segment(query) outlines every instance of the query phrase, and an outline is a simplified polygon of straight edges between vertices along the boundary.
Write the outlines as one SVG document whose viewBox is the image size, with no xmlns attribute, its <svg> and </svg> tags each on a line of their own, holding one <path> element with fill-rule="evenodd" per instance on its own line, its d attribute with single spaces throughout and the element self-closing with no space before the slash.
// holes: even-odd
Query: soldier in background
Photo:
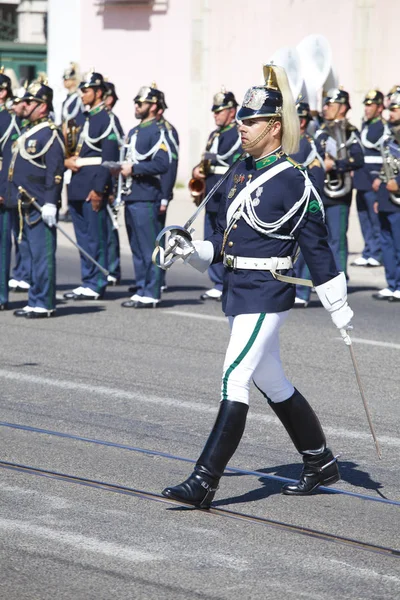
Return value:
<svg viewBox="0 0 400 600">
<path fill-rule="evenodd" d="M 16 115 L 6 107 L 12 98 L 11 80 L 8 76 L 4 74 L 4 67 L 0 67 L 0 156 L 1 160 L 0 183 L 0 310 L 4 310 L 8 308 L 8 302 L 9 284 L 15 284 L 15 288 L 19 287 L 19 281 L 9 280 L 11 257 L 11 246 L 13 225 L 16 220 L 17 212 L 16 208 L 17 204 L 16 197 L 12 198 L 8 193 L 8 174 L 12 156 L 12 146 L 20 134 L 20 122 Z M 28 289 L 30 284 L 26 283 Z"/>
<path fill-rule="evenodd" d="M 118 217 L 120 199 L 116 198 L 117 186 L 117 182 L 114 181 L 113 190 L 113 194 L 110 196 L 107 208 L 108 216 L 106 220 L 107 226 L 107 244 L 108 266 L 109 273 L 107 280 L 110 285 L 116 285 L 120 283 L 121 279 L 121 270 L 120 247 Z M 105 81 L 106 92 L 104 96 L 106 110 L 113 115 L 115 123 L 115 130 L 117 135 L 119 151 L 124 143 L 124 133 L 119 118 L 114 112 L 114 108 L 118 100 L 118 97 L 113 83 L 109 81 Z"/>
<path fill-rule="evenodd" d="M 107 269 L 107 205 L 112 189 L 112 182 L 110 172 L 100 165 L 105 161 L 117 161 L 119 156 L 117 131 L 113 114 L 107 111 L 104 102 L 106 88 L 103 76 L 96 72 L 89 72 L 79 86 L 82 93 L 83 102 L 88 109 L 86 113 L 79 113 L 76 120 L 79 131 L 79 137 L 74 154 L 65 160 L 65 167 L 72 170 L 71 182 L 68 186 L 68 203 L 78 244 L 102 266 Z M 106 276 L 94 264 L 81 254 L 81 285 L 72 291 L 64 294 L 65 299 L 82 300 L 95 300 L 103 297 L 108 282 Z"/>
<path fill-rule="evenodd" d="M 20 232 L 20 219 L 17 208 L 18 198 L 15 190 L 15 195 L 8 200 L 16 208 L 13 212 L 13 232 L 15 255 L 15 263 L 12 271 L 11 278 L 8 283 L 11 292 L 25 293 L 29 290 L 31 277 L 31 258 L 27 241 L 25 231 Z M 10 111 L 15 115 L 17 125 L 21 133 L 29 122 L 24 117 L 24 112 L 25 106 L 22 97 L 25 93 L 28 86 L 27 80 L 24 87 L 17 91 L 19 95 L 15 96 L 6 103 L 10 105 Z"/>
<path fill-rule="evenodd" d="M 165 129 L 156 121 L 161 99 L 160 91 L 152 86 L 143 86 L 134 98 L 136 119 L 141 121 L 127 135 L 125 160 L 119 169 L 124 179 L 125 222 L 133 258 L 133 262 L 136 279 L 136 291 L 129 300 L 122 302 L 124 308 L 155 308 L 160 301 L 161 291 L 161 282 L 160 271 L 151 261 L 157 235 L 160 230 L 159 217 L 162 195 L 160 176 L 167 172 L 170 164 Z"/>
<path fill-rule="evenodd" d="M 387 283 L 387 287 L 372 295 L 373 299 L 392 302 L 400 302 L 400 173 L 395 169 L 390 179 L 386 177 L 383 169 L 380 178 L 376 178 L 373 183 L 373 188 L 377 193 L 377 202 L 374 209 L 378 212 L 381 234 L 380 238 L 383 262 Z M 388 123 L 391 137 L 387 151 L 395 156 L 396 160 L 400 165 L 400 92 L 391 95 L 389 105 L 389 118 Z"/>
<path fill-rule="evenodd" d="M 224 88 L 213 97 L 212 111 L 217 128 L 210 134 L 202 160 L 193 170 L 192 179 L 203 179 L 205 184 L 205 194 L 206 196 L 220 178 L 225 174 L 229 167 L 242 153 L 240 138 L 237 130 L 236 115 L 237 102 L 232 92 L 226 92 Z M 223 286 L 223 266 L 220 262 L 209 266 L 208 274 L 214 286 L 201 295 L 202 300 L 214 300 L 221 301 Z M 204 229 L 204 237 L 208 238 L 215 229 L 219 207 L 222 196 L 222 189 L 215 193 L 206 206 Z"/>
<path fill-rule="evenodd" d="M 13 198 L 17 189 L 20 194 L 21 223 L 25 232 L 30 254 L 32 258 L 31 283 L 28 294 L 28 304 L 22 309 L 14 311 L 15 317 L 36 318 L 46 318 L 55 315 L 56 285 L 56 232 L 57 210 L 61 195 L 64 167 L 64 146 L 61 132 L 48 116 L 53 109 L 52 103 L 53 93 L 46 81 L 39 80 L 30 84 L 21 102 L 24 106 L 24 116 L 29 122 L 13 148 L 13 154 L 8 174 L 10 193 Z M 29 202 L 29 198 L 34 198 L 40 206 L 40 211 Z M 21 192 L 21 187 L 25 192 Z"/>
<path fill-rule="evenodd" d="M 67 156 L 69 153 L 69 144 L 68 140 L 69 136 L 73 136 L 73 132 L 75 127 L 78 114 L 84 111 L 84 107 L 79 89 L 80 76 L 77 63 L 71 62 L 68 68 L 64 70 L 63 79 L 63 83 L 64 87 L 67 91 L 67 95 L 62 104 L 61 115 L 61 124 L 64 137 L 66 141 L 67 149 Z M 71 176 L 71 172 L 67 171 L 64 179 L 65 183 L 62 196 L 62 213 L 58 216 L 61 221 L 71 222 L 71 218 L 69 214 L 66 185 L 70 182 Z M 75 144 L 72 139 L 70 143 Z"/>
<path fill-rule="evenodd" d="M 382 166 L 382 157 L 380 151 L 380 146 L 386 134 L 386 128 L 381 114 L 384 108 L 384 98 L 382 92 L 375 90 L 370 90 L 366 95 L 363 102 L 365 117 L 363 121 L 361 132 L 361 141 L 364 152 L 364 166 L 354 172 L 353 181 L 354 186 L 357 191 L 357 209 L 361 230 L 364 240 L 364 248 L 361 256 L 354 260 L 351 265 L 361 267 L 376 267 L 381 266 L 380 225 L 378 216 L 374 210 L 374 205 L 377 200 L 377 194 L 371 186 Z"/>
<path fill-rule="evenodd" d="M 309 124 L 312 120 L 311 110 L 309 104 L 303 100 L 299 100 L 296 104 L 296 108 L 300 126 L 300 135 L 299 152 L 290 156 L 310 172 L 313 176 L 317 191 L 321 194 L 323 188 L 325 175 L 324 163 L 322 158 L 318 153 L 314 139 L 307 132 Z M 311 287 L 306 285 L 297 284 L 296 288 L 295 307 L 301 307 L 306 308 L 309 302 L 311 293 Z M 299 253 L 295 266 L 296 277 L 308 280 L 310 280 L 310 272 L 305 260 L 302 252 Z"/>
<path fill-rule="evenodd" d="M 161 178 L 162 198 L 158 217 L 160 230 L 164 228 L 166 223 L 167 211 L 169 203 L 173 200 L 173 192 L 177 176 L 179 156 L 179 137 L 176 128 L 164 117 L 164 113 L 167 108 L 164 93 L 160 91 L 160 100 L 158 104 L 157 119 L 160 126 L 164 128 L 165 132 L 165 138 L 166 144 L 169 148 L 170 164 L 168 171 L 160 176 Z M 161 270 L 161 291 L 166 291 L 166 270 Z"/>
<path fill-rule="evenodd" d="M 347 234 L 350 208 L 352 197 L 352 172 L 362 167 L 364 163 L 364 157 L 359 138 L 359 131 L 347 119 L 347 113 L 350 108 L 349 92 L 336 88 L 328 91 L 323 108 L 324 123 L 316 134 L 315 139 L 319 154 L 323 157 L 326 173 L 326 180 L 323 191 L 322 197 L 329 236 L 329 243 L 335 257 L 338 270 L 343 271 L 347 275 L 348 245 Z M 344 147 L 340 138 L 344 138 Z"/>
</svg>

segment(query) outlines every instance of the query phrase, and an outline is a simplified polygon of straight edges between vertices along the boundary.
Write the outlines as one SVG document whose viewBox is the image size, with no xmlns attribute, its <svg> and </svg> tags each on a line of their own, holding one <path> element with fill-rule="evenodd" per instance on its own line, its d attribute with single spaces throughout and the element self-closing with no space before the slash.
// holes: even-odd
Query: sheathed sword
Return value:
<svg viewBox="0 0 400 600">
<path fill-rule="evenodd" d="M 347 330 L 341 328 L 340 330 L 341 335 L 345 343 L 349 348 L 350 353 L 353 366 L 359 390 L 371 432 L 379 459 L 382 459 L 381 449 L 377 438 L 369 409 L 365 395 L 354 351 L 351 338 Z"/>
<path fill-rule="evenodd" d="M 219 188 L 226 180 L 231 173 L 241 161 L 245 159 L 248 155 L 247 151 L 241 154 L 236 161 L 234 161 L 225 174 L 216 183 L 197 208 L 191 217 L 186 222 L 183 226 L 175 225 L 171 225 L 163 228 L 156 238 L 155 247 L 152 257 L 152 262 L 160 268 L 167 270 L 180 256 L 175 256 L 166 262 L 165 260 L 173 251 L 176 248 L 177 244 L 169 245 L 165 251 L 160 243 L 163 237 L 169 232 L 172 234 L 178 233 L 187 239 L 192 240 L 191 235 L 194 230 L 190 229 L 192 225 L 211 198 Z M 157 256 L 160 255 L 160 263 L 157 262 Z"/>
<path fill-rule="evenodd" d="M 105 276 L 109 276 L 109 271 L 102 266 L 90 255 L 77 243 L 73 239 L 57 222 L 54 227 L 61 232 L 78 250 L 82 254 L 98 268 Z M 19 185 L 18 190 L 21 197 L 25 197 L 27 199 L 28 203 L 33 205 L 41 214 L 43 208 L 37 203 L 36 199 L 29 194 L 26 189 Z"/>
</svg>

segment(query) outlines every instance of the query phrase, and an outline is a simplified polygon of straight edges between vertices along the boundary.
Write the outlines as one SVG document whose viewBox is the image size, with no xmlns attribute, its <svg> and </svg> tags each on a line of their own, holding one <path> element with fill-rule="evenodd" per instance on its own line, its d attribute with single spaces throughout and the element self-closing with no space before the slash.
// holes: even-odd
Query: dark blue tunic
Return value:
<svg viewBox="0 0 400 600">
<path fill-rule="evenodd" d="M 230 231 L 225 246 L 225 253 L 235 256 L 261 258 L 293 256 L 297 242 L 310 269 L 314 284 L 319 285 L 335 277 L 338 273 L 333 256 L 327 241 L 327 232 L 322 213 L 318 202 L 312 193 L 304 218 L 294 232 L 294 239 L 278 239 L 256 231 L 242 218 L 238 219 L 237 226 Z M 281 312 L 290 309 L 294 305 L 295 285 L 275 280 L 270 271 L 225 268 L 223 304 L 223 310 L 228 317 L 240 314 Z M 282 218 L 303 195 L 305 187 L 304 176 L 299 168 L 292 166 L 260 186 L 251 196 L 257 215 L 262 221 L 270 223 Z M 266 171 L 288 160 L 286 155 L 269 158 L 270 164 L 255 161 L 250 157 L 239 164 L 229 178 L 225 186 L 218 216 L 217 227 L 210 239 L 214 247 L 214 262 L 221 262 L 227 210 L 250 177 L 253 181 Z M 294 215 L 277 233 L 288 236 L 300 217 L 303 206 Z M 280 273 L 291 276 L 295 275 L 292 269 Z"/>
</svg>

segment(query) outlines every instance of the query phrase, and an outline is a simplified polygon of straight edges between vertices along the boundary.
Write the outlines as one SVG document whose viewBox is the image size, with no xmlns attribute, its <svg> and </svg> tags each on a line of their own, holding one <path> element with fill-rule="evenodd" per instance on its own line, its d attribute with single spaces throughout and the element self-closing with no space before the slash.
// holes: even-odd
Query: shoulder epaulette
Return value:
<svg viewBox="0 0 400 600">
<path fill-rule="evenodd" d="M 301 170 L 305 170 L 304 169 L 303 165 L 299 163 L 290 157 L 291 156 L 286 155 L 285 157 L 288 162 L 292 164 L 293 167 Z"/>
</svg>

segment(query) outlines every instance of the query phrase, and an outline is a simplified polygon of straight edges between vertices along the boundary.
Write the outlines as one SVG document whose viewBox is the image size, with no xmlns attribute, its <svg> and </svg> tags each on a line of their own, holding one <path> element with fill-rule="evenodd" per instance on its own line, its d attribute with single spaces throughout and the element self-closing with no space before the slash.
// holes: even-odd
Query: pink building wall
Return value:
<svg viewBox="0 0 400 600">
<path fill-rule="evenodd" d="M 101 6 L 98 0 L 81 0 L 76 7 L 79 28 L 76 58 L 84 71 L 94 67 L 115 83 L 120 100 L 115 109 L 127 131 L 135 124 L 132 99 L 140 87 L 154 81 L 165 93 L 169 108 L 165 116 L 177 127 L 181 140 L 181 157 L 178 179 L 186 184 L 191 168 L 199 159 L 213 121 L 211 111 L 212 97 L 223 84 L 234 92 L 240 102 L 248 86 L 262 82 L 262 66 L 276 50 L 284 46 L 296 46 L 305 36 L 316 33 L 324 35 L 331 45 L 334 65 L 341 84 L 350 92 L 353 108 L 349 117 L 358 127 L 362 114 L 361 98 L 370 87 L 379 87 L 385 94 L 392 85 L 400 82 L 400 73 L 398 69 L 398 24 L 400 20 L 400 0 L 392 0 L 258 0 L 158 0 L 146 6 L 108 0 Z M 58 33 L 50 36 L 49 56 L 53 46 L 55 58 L 60 44 L 68 43 L 68 26 L 62 27 L 62 11 L 73 5 L 62 0 L 49 0 L 51 12 L 57 6 L 57 20 L 49 19 Z M 60 76 L 66 65 L 59 63 Z M 54 58 L 52 69 L 58 68 Z"/>
</svg>

